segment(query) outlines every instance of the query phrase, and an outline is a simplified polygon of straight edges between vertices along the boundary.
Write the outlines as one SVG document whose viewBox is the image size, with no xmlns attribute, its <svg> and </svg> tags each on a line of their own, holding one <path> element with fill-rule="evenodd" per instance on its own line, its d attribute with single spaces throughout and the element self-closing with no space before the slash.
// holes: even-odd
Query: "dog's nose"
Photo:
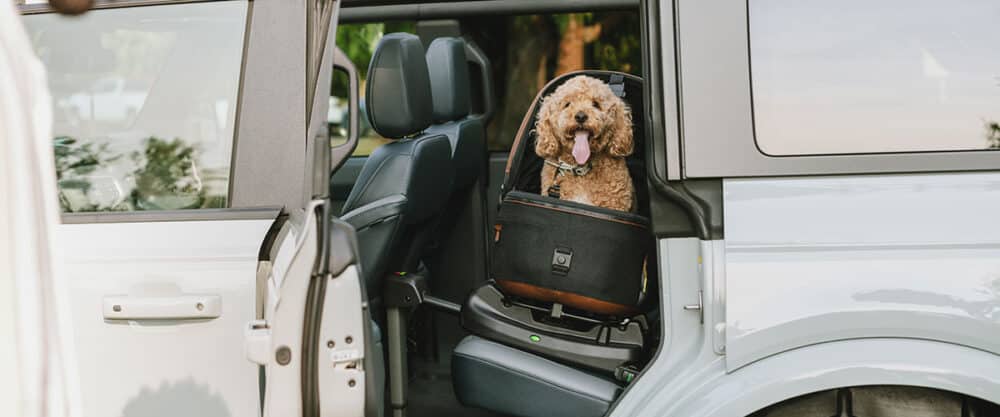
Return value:
<svg viewBox="0 0 1000 417">
<path fill-rule="evenodd" d="M 587 121 L 588 117 L 584 112 L 578 112 L 575 116 L 575 120 L 579 123 L 583 123 Z"/>
</svg>

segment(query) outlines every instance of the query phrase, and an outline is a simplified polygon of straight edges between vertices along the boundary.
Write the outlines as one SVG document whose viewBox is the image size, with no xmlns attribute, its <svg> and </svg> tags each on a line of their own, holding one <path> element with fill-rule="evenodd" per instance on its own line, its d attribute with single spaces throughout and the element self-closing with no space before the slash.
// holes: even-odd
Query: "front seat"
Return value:
<svg viewBox="0 0 1000 417">
<path fill-rule="evenodd" d="M 431 86 L 422 45 L 417 36 L 394 32 L 383 37 L 374 51 L 366 79 L 366 110 L 371 127 L 382 136 L 392 141 L 375 149 L 364 165 L 344 205 L 341 218 L 356 227 L 362 268 L 370 298 L 377 298 L 382 292 L 382 284 L 387 273 L 395 272 L 414 272 L 419 262 L 419 256 L 433 220 L 439 213 L 450 195 L 454 173 L 451 157 L 451 146 L 447 135 L 422 132 L 433 122 Z"/>
<path fill-rule="evenodd" d="M 466 191 L 482 177 L 485 171 L 486 153 L 486 136 L 485 127 L 481 118 L 470 117 L 471 101 L 471 86 L 465 41 L 460 38 L 435 38 L 428 47 L 426 55 L 432 88 L 434 124 L 427 131 L 442 134 L 448 137 L 452 147 L 452 158 L 455 168 L 455 176 L 453 200 L 457 197 L 458 192 Z M 458 210 L 447 206 L 445 218 L 449 210 Z"/>
<path fill-rule="evenodd" d="M 467 56 L 467 50 L 475 50 L 474 45 L 467 44 L 464 39 L 453 37 L 435 38 L 428 46 L 426 55 L 432 87 L 434 124 L 426 131 L 447 135 L 452 146 L 452 159 L 455 169 L 455 180 L 452 193 L 438 221 L 433 242 L 428 248 L 424 260 L 432 278 L 428 284 L 436 299 L 447 300 L 445 304 L 458 301 L 485 279 L 487 233 L 483 220 L 486 216 L 485 197 L 487 146 L 484 115 L 470 115 L 476 106 L 470 65 L 474 65 Z M 466 262 L 454 262 L 456 256 L 463 258 Z"/>
</svg>

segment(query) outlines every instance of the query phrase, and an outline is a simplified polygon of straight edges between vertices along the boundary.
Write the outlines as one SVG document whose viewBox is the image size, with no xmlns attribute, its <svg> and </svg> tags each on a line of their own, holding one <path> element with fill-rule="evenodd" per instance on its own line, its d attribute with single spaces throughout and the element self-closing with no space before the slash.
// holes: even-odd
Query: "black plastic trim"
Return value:
<svg viewBox="0 0 1000 417">
<path fill-rule="evenodd" d="M 480 0 L 474 1 L 440 2 L 417 4 L 402 4 L 372 5 L 367 2 L 345 2 L 340 13 L 340 23 L 349 23 L 394 20 L 414 20 L 452 18 L 471 16 L 492 15 L 496 16 L 509 15 L 626 10 L 634 10 L 640 5 L 639 0 Z"/>
<path fill-rule="evenodd" d="M 265 236 L 259 250 L 258 257 L 258 261 L 272 261 L 272 252 L 279 236 L 289 217 L 287 214 L 283 214 L 276 217 Z"/>
<path fill-rule="evenodd" d="M 360 133 L 359 109 L 360 107 L 360 81 L 358 71 L 353 63 L 346 54 L 338 46 L 334 51 L 333 63 L 334 67 L 344 70 L 347 74 L 349 79 L 349 129 L 347 141 L 344 143 L 331 149 L 329 155 L 329 170 L 323 174 L 328 177 L 339 170 L 343 165 L 351 156 L 359 143 Z"/>
<path fill-rule="evenodd" d="M 490 283 L 479 289 L 467 299 L 461 311 L 461 322 L 463 327 L 478 336 L 526 351 L 535 353 L 554 360 L 612 374 L 617 367 L 625 364 L 636 363 L 641 360 L 644 347 L 643 320 L 638 319 L 624 325 L 627 331 L 622 331 L 615 325 L 590 322 L 588 330 L 576 330 L 543 323 L 524 317 L 531 317 L 533 308 L 512 303 L 504 298 L 503 294 Z"/>
<path fill-rule="evenodd" d="M 645 75 L 644 109 L 646 117 L 647 147 L 647 176 L 651 189 L 651 214 L 654 234 L 658 237 L 684 237 L 695 236 L 703 240 L 721 239 L 723 229 L 721 213 L 721 180 L 713 180 L 718 186 L 690 185 L 685 181 L 668 181 L 666 165 L 667 159 L 666 148 L 668 138 L 663 120 L 665 108 L 663 93 L 663 82 L 677 82 L 677 80 L 662 80 L 660 33 L 658 24 L 659 2 L 645 0 L 640 15 L 644 28 L 642 32 L 643 54 L 643 71 Z M 714 198 L 717 193 L 720 198 Z"/>
</svg>

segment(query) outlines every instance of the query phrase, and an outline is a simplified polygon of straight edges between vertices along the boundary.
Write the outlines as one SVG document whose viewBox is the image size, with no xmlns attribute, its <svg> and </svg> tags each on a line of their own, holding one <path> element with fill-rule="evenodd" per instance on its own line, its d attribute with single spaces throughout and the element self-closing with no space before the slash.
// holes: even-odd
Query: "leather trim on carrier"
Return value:
<svg viewBox="0 0 1000 417">
<path fill-rule="evenodd" d="M 496 283 L 507 293 L 540 301 L 549 302 L 558 302 L 568 306 L 600 314 L 623 316 L 630 316 L 638 314 L 638 308 L 600 300 L 576 294 L 537 286 L 521 282 L 496 279 Z"/>
</svg>

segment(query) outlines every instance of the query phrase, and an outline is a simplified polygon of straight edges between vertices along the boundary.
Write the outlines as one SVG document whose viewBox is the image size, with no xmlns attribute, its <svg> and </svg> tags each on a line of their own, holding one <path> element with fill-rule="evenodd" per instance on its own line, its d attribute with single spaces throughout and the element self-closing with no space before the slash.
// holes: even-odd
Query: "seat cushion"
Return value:
<svg viewBox="0 0 1000 417">
<path fill-rule="evenodd" d="M 503 345 L 474 336 L 468 336 L 455 349 L 452 362 L 452 371 L 455 394 L 462 404 L 520 417 L 597 417 L 604 415 L 620 392 L 620 387 L 612 381 Z"/>
</svg>

